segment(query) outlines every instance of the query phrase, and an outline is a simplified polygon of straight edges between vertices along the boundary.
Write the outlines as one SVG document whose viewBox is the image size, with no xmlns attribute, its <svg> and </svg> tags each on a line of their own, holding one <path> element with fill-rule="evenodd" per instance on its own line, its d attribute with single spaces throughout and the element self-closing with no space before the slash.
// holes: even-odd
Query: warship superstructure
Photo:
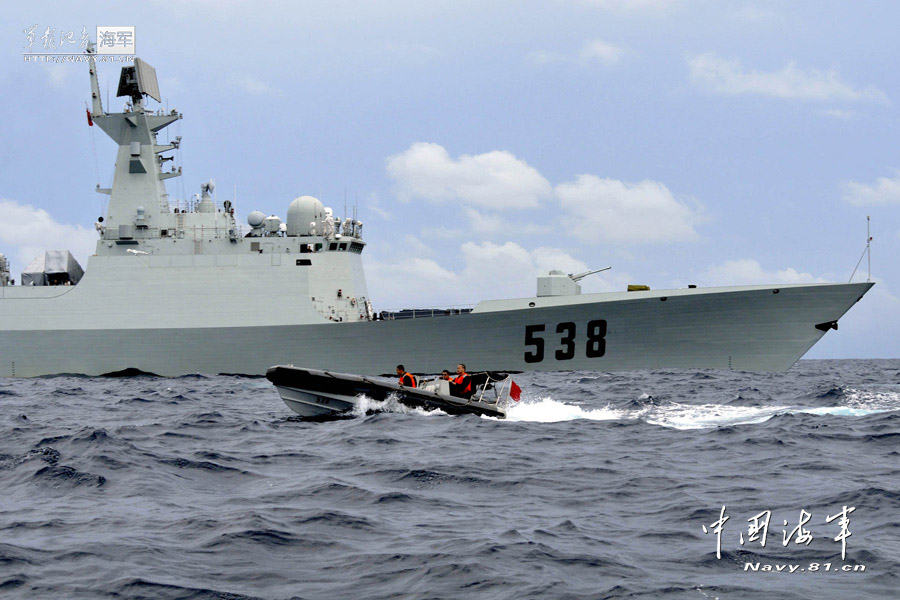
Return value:
<svg viewBox="0 0 900 600">
<path fill-rule="evenodd" d="M 157 134 L 183 117 L 180 113 L 147 109 L 146 97 L 161 100 L 154 69 L 139 59 L 122 70 L 117 93 L 130 101 L 121 114 L 103 111 L 94 55 L 88 50 L 92 99 L 88 119 L 119 145 L 112 188 L 96 190 L 109 195 L 107 215 L 96 223 L 99 239 L 80 280 L 44 278 L 59 285 L 11 285 L 7 261 L 0 256 L 0 376 L 28 377 L 64 373 L 98 375 L 135 370 L 167 376 L 195 373 L 264 375 L 271 365 L 283 364 L 366 375 L 390 372 L 399 362 L 420 373 L 434 373 L 462 362 L 477 370 L 514 371 L 549 370 L 620 370 L 670 367 L 782 371 L 788 369 L 868 291 L 872 283 L 753 286 L 581 294 L 578 277 L 555 271 L 541 275 L 536 297 L 483 301 L 470 310 L 416 310 L 377 314 L 367 291 L 362 262 L 362 224 L 354 219 L 339 220 L 318 199 L 305 195 L 290 202 L 285 220 L 255 211 L 248 214 L 248 229 L 237 224 L 231 202 L 216 203 L 213 182 L 203 184 L 197 199 L 186 204 L 169 200 L 164 181 L 181 175 L 181 169 L 163 168 L 181 139 L 163 144 Z"/>
</svg>

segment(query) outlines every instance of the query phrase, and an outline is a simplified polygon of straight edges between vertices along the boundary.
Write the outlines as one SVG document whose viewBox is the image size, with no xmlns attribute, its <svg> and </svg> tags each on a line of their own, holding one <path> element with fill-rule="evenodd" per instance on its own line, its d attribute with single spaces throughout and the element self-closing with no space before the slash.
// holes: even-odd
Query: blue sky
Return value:
<svg viewBox="0 0 900 600">
<path fill-rule="evenodd" d="M 0 109 L 5 117 L 0 157 L 0 251 L 11 257 L 16 273 L 44 247 L 70 246 L 83 263 L 95 240 L 91 225 L 104 207 L 93 186 L 110 184 L 115 148 L 97 128 L 87 128 L 83 110 L 90 91 L 85 65 L 23 63 L 24 28 L 90 31 L 97 25 L 135 25 L 138 55 L 157 68 L 164 105 L 183 112 L 182 179 L 167 182 L 173 197 L 191 195 L 208 178 L 216 178 L 220 201 L 237 190 L 237 209 L 282 215 L 295 195 L 314 194 L 342 215 L 345 195 L 357 201 L 368 247 L 363 255 L 375 308 L 473 303 L 481 299 L 532 295 L 538 269 L 614 268 L 583 283 L 585 291 L 617 290 L 632 282 L 659 288 L 698 285 L 846 281 L 864 247 L 866 214 L 873 218 L 873 290 L 808 357 L 900 357 L 900 192 L 898 36 L 900 5 L 894 2 L 717 2 L 706 0 L 563 0 L 539 2 L 219 2 L 192 0 L 133 4 L 81 3 L 76 7 L 34 1 L 7 8 L 0 32 L 5 58 L 0 64 Z M 119 67 L 100 66 L 101 88 L 115 87 Z"/>
</svg>

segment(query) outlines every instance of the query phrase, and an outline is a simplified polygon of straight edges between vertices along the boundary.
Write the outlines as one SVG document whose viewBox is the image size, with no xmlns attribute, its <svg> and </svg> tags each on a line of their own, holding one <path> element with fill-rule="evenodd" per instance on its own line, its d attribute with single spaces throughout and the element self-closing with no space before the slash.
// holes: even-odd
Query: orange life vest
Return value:
<svg viewBox="0 0 900 600">
<path fill-rule="evenodd" d="M 471 390 L 471 378 L 465 372 L 451 381 L 455 384 L 460 385 L 464 383 L 467 383 L 466 387 L 459 392 L 462 394 L 468 394 Z"/>
<path fill-rule="evenodd" d="M 399 384 L 414 388 L 416 387 L 416 381 L 414 376 L 410 372 L 406 372 L 399 378 Z"/>
</svg>

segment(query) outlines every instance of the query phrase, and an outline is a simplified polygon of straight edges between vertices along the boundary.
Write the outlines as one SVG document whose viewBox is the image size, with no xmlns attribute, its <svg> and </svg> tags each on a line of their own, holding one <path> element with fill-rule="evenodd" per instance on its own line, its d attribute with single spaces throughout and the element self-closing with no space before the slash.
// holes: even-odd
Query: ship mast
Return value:
<svg viewBox="0 0 900 600">
<path fill-rule="evenodd" d="M 92 96 L 92 117 L 95 118 L 103 115 L 102 103 L 100 94 L 99 83 L 96 70 L 96 47 L 94 43 L 90 42 L 86 50 L 88 57 Z"/>
<path fill-rule="evenodd" d="M 134 228 L 161 227 L 159 217 L 170 212 L 164 180 L 181 175 L 180 167 L 164 173 L 160 167 L 168 158 L 159 154 L 178 148 L 180 138 L 169 144 L 157 144 L 157 133 L 181 118 L 181 114 L 174 109 L 168 113 L 148 111 L 145 107 L 145 98 L 150 97 L 159 102 L 160 97 L 155 68 L 135 57 L 133 66 L 122 67 L 116 97 L 128 97 L 129 102 L 121 113 L 103 112 L 96 67 L 96 49 L 93 43 L 87 49 L 92 95 L 92 120 L 119 146 L 112 188 L 97 188 L 97 192 L 110 195 L 104 239 L 127 239 Z"/>
</svg>

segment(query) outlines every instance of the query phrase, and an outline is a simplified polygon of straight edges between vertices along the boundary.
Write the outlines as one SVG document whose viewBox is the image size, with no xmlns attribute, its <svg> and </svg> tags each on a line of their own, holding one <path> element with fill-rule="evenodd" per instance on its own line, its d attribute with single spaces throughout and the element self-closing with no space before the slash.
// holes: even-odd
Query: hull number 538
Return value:
<svg viewBox="0 0 900 600">
<path fill-rule="evenodd" d="M 553 336 L 546 341 L 554 344 L 553 355 L 557 361 L 571 360 L 576 356 L 577 350 L 576 341 L 577 327 L 575 322 L 562 322 L 555 325 L 555 332 L 559 337 Z M 543 324 L 525 326 L 525 348 L 524 359 L 526 363 L 538 363 L 543 361 L 545 357 L 545 340 L 543 336 L 547 327 Z M 584 347 L 584 357 L 589 358 L 598 358 L 604 356 L 606 349 L 607 322 L 603 320 L 594 320 L 587 323 L 587 338 Z"/>
</svg>

